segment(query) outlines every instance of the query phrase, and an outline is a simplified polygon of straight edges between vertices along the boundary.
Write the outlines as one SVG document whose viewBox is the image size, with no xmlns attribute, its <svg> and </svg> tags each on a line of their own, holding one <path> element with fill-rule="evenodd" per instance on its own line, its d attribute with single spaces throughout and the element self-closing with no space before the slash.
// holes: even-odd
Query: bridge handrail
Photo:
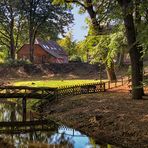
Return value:
<svg viewBox="0 0 148 148">
<path fill-rule="evenodd" d="M 55 90 L 58 88 L 56 87 L 37 87 L 23 86 L 0 86 L 0 89 L 13 89 L 11 90 L 15 89 L 22 90 L 22 89 L 35 90 Z"/>
</svg>

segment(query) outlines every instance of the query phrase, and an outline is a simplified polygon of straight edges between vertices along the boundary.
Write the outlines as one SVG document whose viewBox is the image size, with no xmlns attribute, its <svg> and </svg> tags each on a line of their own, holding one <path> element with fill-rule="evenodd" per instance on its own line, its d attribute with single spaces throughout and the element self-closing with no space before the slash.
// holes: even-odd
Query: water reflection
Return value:
<svg viewBox="0 0 148 148">
<path fill-rule="evenodd" d="M 20 114 L 22 114 L 21 110 L 20 110 L 18 105 L 15 103 L 10 103 L 9 101 L 4 104 L 0 104 L 0 121 L 21 121 L 22 119 L 22 115 Z"/>
<path fill-rule="evenodd" d="M 20 124 L 20 121 L 22 121 L 22 107 L 15 103 L 6 103 L 4 104 L 0 104 L 0 122 L 9 122 L 5 128 L 5 124 L 0 124 L 0 137 L 4 139 L 4 141 L 13 145 L 17 148 L 41 148 L 54 147 L 75 148 L 114 148 L 114 146 L 108 145 L 96 145 L 93 139 L 71 128 L 66 127 L 64 126 L 60 126 L 52 122 L 42 120 L 38 121 L 38 120 L 22 122 L 24 123 L 24 125 Z M 30 116 L 27 116 L 27 119 L 30 120 Z"/>
</svg>

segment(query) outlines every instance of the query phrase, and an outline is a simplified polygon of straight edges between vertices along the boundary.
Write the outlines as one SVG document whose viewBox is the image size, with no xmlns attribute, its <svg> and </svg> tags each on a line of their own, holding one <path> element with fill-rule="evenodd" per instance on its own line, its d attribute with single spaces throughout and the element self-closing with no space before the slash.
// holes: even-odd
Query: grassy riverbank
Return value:
<svg viewBox="0 0 148 148">
<path fill-rule="evenodd" d="M 88 80 L 83 80 L 84 79 L 80 80 L 49 80 L 33 81 L 24 81 L 14 82 L 14 85 L 19 86 L 25 86 L 40 87 L 57 87 L 68 86 L 79 85 L 93 83 L 98 83 L 101 81 L 99 80 L 90 80 L 92 79 Z"/>
</svg>

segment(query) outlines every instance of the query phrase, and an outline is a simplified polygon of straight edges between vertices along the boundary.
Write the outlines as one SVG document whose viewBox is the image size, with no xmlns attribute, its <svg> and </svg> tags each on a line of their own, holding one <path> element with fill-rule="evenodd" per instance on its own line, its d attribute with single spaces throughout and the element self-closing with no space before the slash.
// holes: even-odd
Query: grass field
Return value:
<svg viewBox="0 0 148 148">
<path fill-rule="evenodd" d="M 40 87 L 54 87 L 69 86 L 84 84 L 93 83 L 101 82 L 98 80 L 44 80 L 40 81 L 25 81 L 15 82 L 14 85 L 19 86 L 25 86 Z"/>
</svg>

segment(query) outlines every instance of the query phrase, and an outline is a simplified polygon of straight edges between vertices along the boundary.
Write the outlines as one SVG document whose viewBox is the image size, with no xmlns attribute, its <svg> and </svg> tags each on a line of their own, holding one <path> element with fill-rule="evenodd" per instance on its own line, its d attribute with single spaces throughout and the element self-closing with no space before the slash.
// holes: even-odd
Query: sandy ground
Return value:
<svg viewBox="0 0 148 148">
<path fill-rule="evenodd" d="M 76 129 L 83 132 L 88 135 L 92 137 L 96 140 L 96 143 L 108 143 L 116 145 L 117 147 L 138 148 L 148 148 L 148 97 L 142 100 L 131 100 L 131 94 L 129 93 L 127 85 L 124 86 L 108 90 L 108 91 L 95 94 L 84 95 L 64 98 L 57 101 L 47 103 L 44 107 L 44 112 L 51 118 L 56 121 L 60 123 Z"/>
</svg>

